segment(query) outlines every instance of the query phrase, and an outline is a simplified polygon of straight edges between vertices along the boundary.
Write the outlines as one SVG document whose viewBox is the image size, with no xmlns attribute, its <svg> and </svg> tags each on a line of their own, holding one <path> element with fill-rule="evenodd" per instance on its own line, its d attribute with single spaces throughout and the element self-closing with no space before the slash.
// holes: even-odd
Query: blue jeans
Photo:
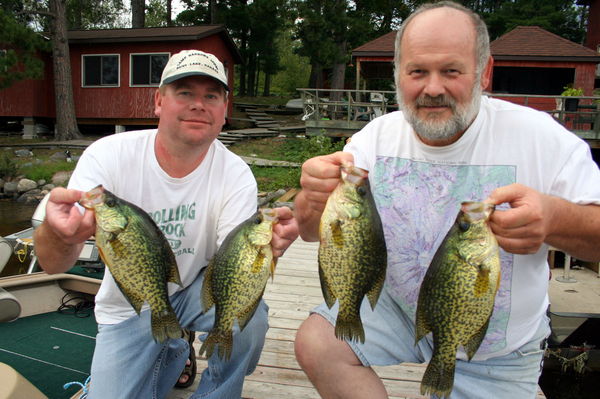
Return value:
<svg viewBox="0 0 600 399">
<path fill-rule="evenodd" d="M 116 399 L 120 398 L 135 399 L 164 398 L 172 389 L 184 367 L 189 353 L 189 347 L 185 339 L 170 339 L 162 344 L 157 344 L 152 338 L 150 324 L 150 311 L 144 311 L 139 315 L 114 325 L 99 324 L 91 370 L 90 389 L 88 399 Z M 254 371 L 263 347 L 268 326 L 268 308 L 262 300 L 257 311 L 241 333 L 236 323 L 233 338 L 233 351 L 229 361 L 221 361 L 216 351 L 208 361 L 208 367 L 204 370 L 198 387 L 192 398 L 217 398 L 221 399 L 240 398 L 245 377 Z M 214 323 L 214 308 L 203 314 L 200 295 L 204 272 L 201 272 L 194 282 L 184 290 L 169 297 L 182 327 L 195 331 L 210 331 Z"/>
<path fill-rule="evenodd" d="M 471 361 L 457 360 L 453 388 L 450 399 L 516 399 L 535 398 L 538 388 L 538 380 L 542 370 L 542 363 L 546 339 L 550 333 L 549 320 L 545 315 L 533 338 L 518 349 L 506 355 L 481 361 Z M 405 362 L 416 363 L 424 363 L 431 359 L 433 348 L 431 340 L 423 339 L 415 346 L 415 324 L 396 304 L 384 288 L 374 311 L 372 311 L 368 301 L 364 299 L 361 306 L 361 316 L 366 338 L 365 344 L 346 341 L 364 366 L 376 365 L 381 366 L 400 364 Z M 334 305 L 330 311 L 324 303 L 312 310 L 334 325 L 337 316 L 338 304 Z"/>
</svg>

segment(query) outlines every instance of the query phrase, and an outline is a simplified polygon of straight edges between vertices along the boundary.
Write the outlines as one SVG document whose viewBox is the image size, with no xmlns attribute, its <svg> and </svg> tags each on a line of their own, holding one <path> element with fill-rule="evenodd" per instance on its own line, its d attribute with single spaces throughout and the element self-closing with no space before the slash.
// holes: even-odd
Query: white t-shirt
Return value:
<svg viewBox="0 0 600 399">
<path fill-rule="evenodd" d="M 560 197 L 579 204 L 600 204 L 600 173 L 591 156 L 589 146 L 544 113 L 504 101 L 483 97 L 479 114 L 464 135 L 455 143 L 442 147 L 427 146 L 420 141 L 399 110 L 374 120 L 353 136 L 345 150 L 354 154 L 356 166 L 369 170 L 369 179 L 384 227 L 388 253 L 386 287 L 400 307 L 414 320 L 420 285 L 436 250 L 454 221 L 461 201 L 485 199 L 495 188 L 518 182 L 544 193 Z M 548 245 L 544 245 L 535 255 L 515 255 L 501 251 L 502 277 L 491 321 L 485 339 L 474 358 L 480 360 L 510 353 L 531 339 L 547 309 L 549 270 L 547 263 Z M 458 358 L 466 359 L 466 355 L 461 351 Z M 505 203 L 499 209 L 509 207 Z"/>
<path fill-rule="evenodd" d="M 155 156 L 154 145 L 157 129 L 114 134 L 98 140 L 88 147 L 82 155 L 69 183 L 69 188 L 87 191 L 100 184 L 119 197 L 140 207 L 149 214 L 164 233 L 175 253 L 181 279 L 184 287 L 190 285 L 202 268 L 206 266 L 226 236 L 233 228 L 256 212 L 257 185 L 249 168 L 242 159 L 228 150 L 217 139 L 212 143 L 203 161 L 193 172 L 182 178 L 172 178 L 162 170 Z M 116 285 L 107 267 L 102 284 L 96 298 L 95 314 L 98 323 L 113 324 L 134 316 L 135 312 Z M 178 285 L 169 282 L 169 295 L 181 289 Z"/>
</svg>

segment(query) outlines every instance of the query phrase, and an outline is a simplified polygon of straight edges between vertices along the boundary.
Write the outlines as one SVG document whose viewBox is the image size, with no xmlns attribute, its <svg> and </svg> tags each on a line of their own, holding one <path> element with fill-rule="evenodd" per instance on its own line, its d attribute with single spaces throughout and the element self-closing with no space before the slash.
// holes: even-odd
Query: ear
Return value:
<svg viewBox="0 0 600 399">
<path fill-rule="evenodd" d="M 154 112 L 155 116 L 159 117 L 160 118 L 161 109 L 162 101 L 162 96 L 159 90 L 157 89 L 155 93 L 154 100 L 155 107 Z"/>
<path fill-rule="evenodd" d="M 490 56 L 487 63 L 482 72 L 481 79 L 480 83 L 481 85 L 482 90 L 484 90 L 489 87 L 488 86 L 490 82 L 492 76 L 493 66 L 493 58 Z"/>
</svg>

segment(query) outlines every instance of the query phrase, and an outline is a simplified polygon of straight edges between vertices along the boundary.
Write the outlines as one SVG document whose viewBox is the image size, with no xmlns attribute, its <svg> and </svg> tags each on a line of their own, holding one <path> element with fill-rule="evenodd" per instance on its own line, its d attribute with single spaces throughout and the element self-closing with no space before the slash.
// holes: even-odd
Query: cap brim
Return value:
<svg viewBox="0 0 600 399">
<path fill-rule="evenodd" d="M 174 75 L 167 78 L 162 81 L 161 86 L 172 83 L 173 82 L 180 79 L 191 76 L 205 76 L 211 78 L 219 83 L 229 92 L 231 91 L 229 87 L 226 83 L 212 75 L 206 73 L 198 72 L 186 72 L 180 74 Z"/>
</svg>

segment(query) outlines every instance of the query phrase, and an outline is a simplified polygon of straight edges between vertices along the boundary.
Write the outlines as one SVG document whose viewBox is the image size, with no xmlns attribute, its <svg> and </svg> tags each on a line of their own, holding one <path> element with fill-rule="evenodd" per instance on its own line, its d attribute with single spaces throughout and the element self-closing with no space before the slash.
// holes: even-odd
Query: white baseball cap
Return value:
<svg viewBox="0 0 600 399">
<path fill-rule="evenodd" d="M 230 91 L 227 82 L 227 75 L 223 64 L 212 54 L 197 50 L 184 50 L 171 56 L 163 70 L 161 79 L 160 86 L 171 83 L 177 80 L 185 77 L 198 75 L 211 77 L 221 83 L 227 91 Z"/>
</svg>

